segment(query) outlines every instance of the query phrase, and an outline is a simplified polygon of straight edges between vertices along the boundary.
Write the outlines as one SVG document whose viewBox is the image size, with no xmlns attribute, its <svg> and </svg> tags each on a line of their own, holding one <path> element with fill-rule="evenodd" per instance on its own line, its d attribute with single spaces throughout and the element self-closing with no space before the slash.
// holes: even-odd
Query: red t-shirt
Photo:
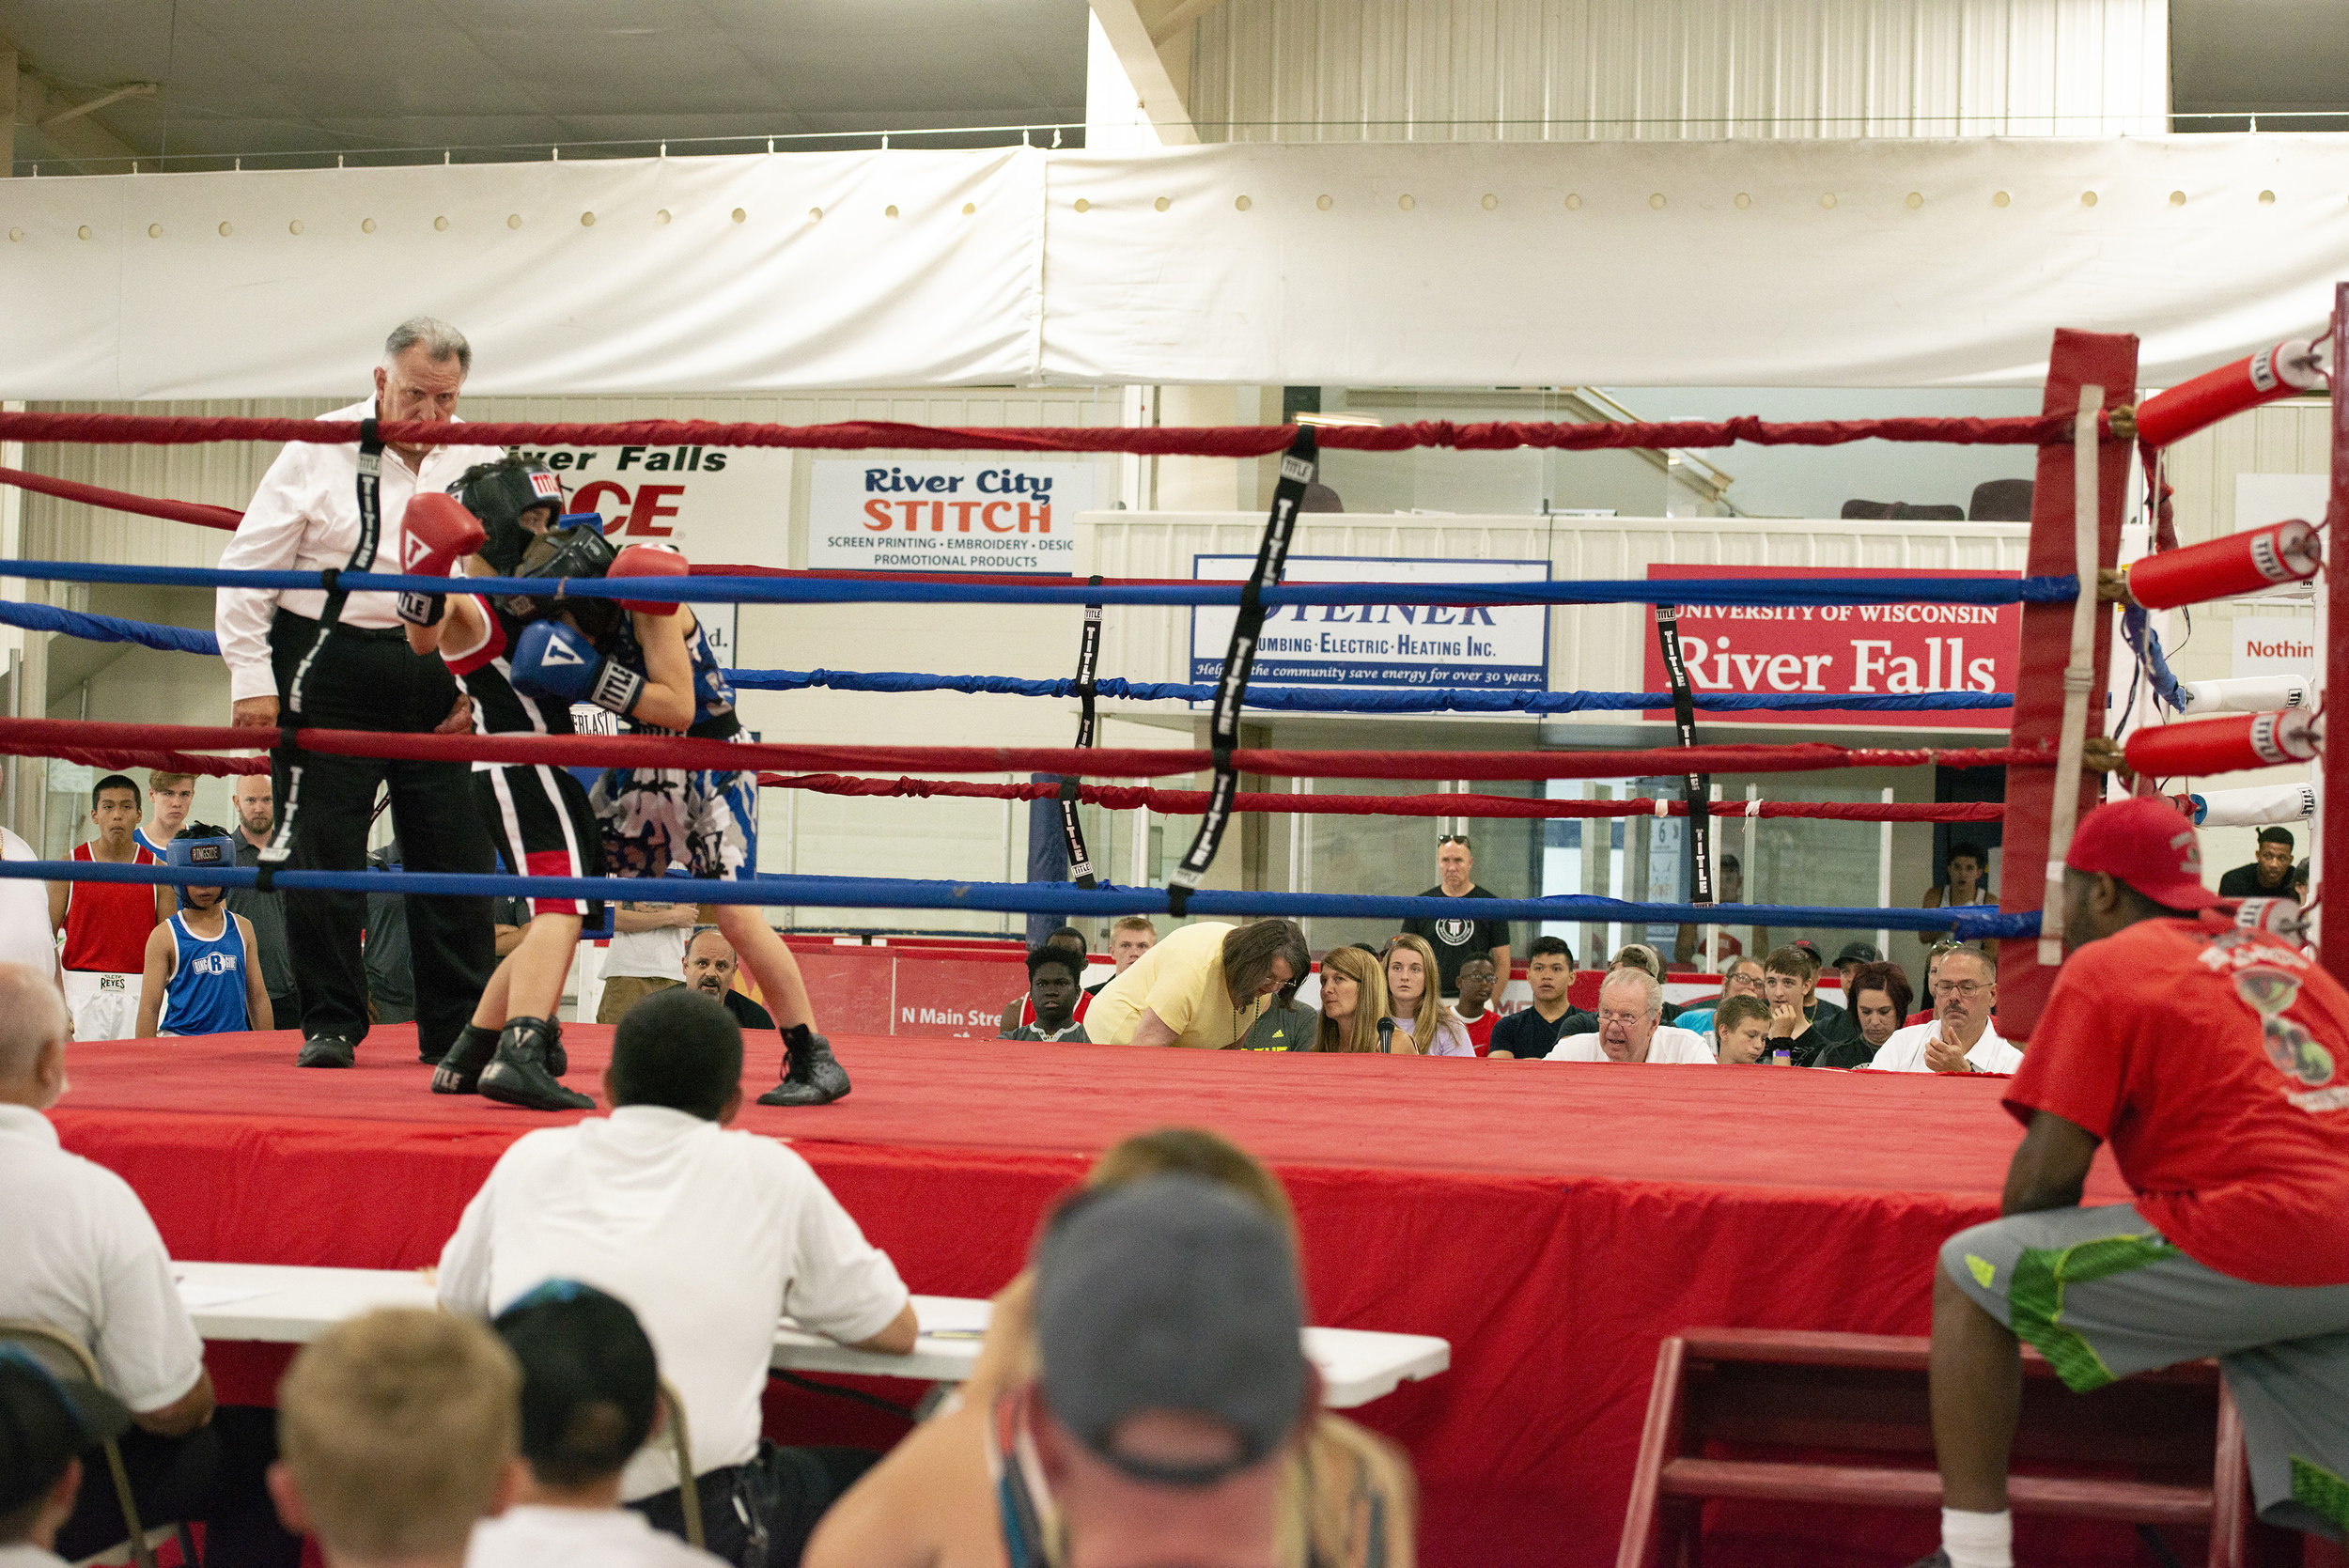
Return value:
<svg viewBox="0 0 2349 1568">
<path fill-rule="evenodd" d="M 1465 1024 L 1467 1033 L 1477 1057 L 1485 1057 L 1488 1055 L 1492 1032 L 1501 1015 L 1488 1002 L 1477 1018 Z"/>
<path fill-rule="evenodd" d="M 2108 1141 L 2139 1211 L 2171 1242 L 2209 1268 L 2252 1283 L 2298 1287 L 2349 1283 L 2349 994 L 2302 954 L 2269 938 L 2196 920 L 2145 920 L 2067 958 L 2004 1102 L 2020 1121 L 2044 1109 Z"/>
</svg>

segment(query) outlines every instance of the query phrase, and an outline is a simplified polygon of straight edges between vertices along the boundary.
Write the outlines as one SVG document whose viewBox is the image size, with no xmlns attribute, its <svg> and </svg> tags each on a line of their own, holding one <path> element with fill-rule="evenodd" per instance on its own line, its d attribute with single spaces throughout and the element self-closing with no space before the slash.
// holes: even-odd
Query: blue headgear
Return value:
<svg viewBox="0 0 2349 1568">
<path fill-rule="evenodd" d="M 166 863 L 178 868 L 199 869 L 233 869 L 237 862 L 237 844 L 235 839 L 215 827 L 196 823 L 194 831 L 175 837 L 166 846 Z M 184 887 L 181 893 L 183 901 L 194 902 Z M 195 908 L 210 908 L 208 903 Z"/>
<path fill-rule="evenodd" d="M 233 868 L 236 863 L 236 841 L 228 836 L 192 837 L 183 835 L 171 840 L 167 846 L 167 863 L 178 868 Z"/>
</svg>

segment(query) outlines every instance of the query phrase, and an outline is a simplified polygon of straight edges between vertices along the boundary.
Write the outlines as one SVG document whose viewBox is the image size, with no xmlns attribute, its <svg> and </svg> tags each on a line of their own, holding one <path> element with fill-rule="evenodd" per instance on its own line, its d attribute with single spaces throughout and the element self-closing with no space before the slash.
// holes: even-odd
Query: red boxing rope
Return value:
<svg viewBox="0 0 2349 1568">
<path fill-rule="evenodd" d="M 409 760 L 460 760 L 583 767 L 635 767 L 722 770 L 768 768 L 821 770 L 865 768 L 912 772 L 1047 772 L 1081 777 L 1160 777 L 1207 770 L 1214 763 L 1209 752 L 1190 750 L 945 747 L 808 747 L 659 736 L 480 736 L 302 729 L 292 738 L 303 749 L 322 753 Z M 1458 753 L 1237 750 L 1232 756 L 1240 771 L 1292 777 L 1521 780 L 1640 776 L 1665 755 L 1712 772 L 1789 772 L 1875 767 L 2052 765 L 2054 752 L 2046 746 L 1979 749 L 1849 749 L 1826 744 L 1706 746 L 1689 751 Z M 56 720 L 0 719 L 0 753 L 51 755 L 67 747 L 134 749 L 163 741 L 181 751 L 259 750 L 280 740 L 277 728 L 161 725 Z"/>
<path fill-rule="evenodd" d="M 2134 603 L 2148 610 L 2169 609 L 2257 592 L 2286 582 L 2308 581 L 2315 576 L 2322 563 L 2322 536 L 2306 521 L 2295 520 L 2146 556 L 2123 568 L 2126 588 Z"/>
<path fill-rule="evenodd" d="M 1286 450 L 1295 437 L 1294 426 L 1028 427 L 936 427 L 875 421 L 807 426 L 695 421 L 640 421 L 616 423 L 383 423 L 382 439 L 403 444 L 787 447 L 835 450 L 972 450 L 1256 458 Z M 2072 440 L 2073 415 L 1999 418 L 1900 418 L 1774 423 L 1745 415 L 1723 421 L 1416 423 L 1385 427 L 1323 426 L 1315 433 L 1324 448 L 1393 452 L 1427 446 L 1487 452 L 1526 447 L 1578 450 L 1722 447 L 1736 444 L 1828 446 L 1865 440 L 1960 444 L 2049 445 Z M 189 444 L 213 442 L 348 442 L 357 440 L 356 423 L 284 418 L 181 417 L 29 411 L 0 413 L 0 440 L 119 444 Z M 2110 440 L 2108 420 L 2099 429 Z"/>
<path fill-rule="evenodd" d="M 2230 416 L 2323 384 L 2326 374 L 2326 351 L 2306 339 L 2287 340 L 2150 396 L 2139 405 L 2136 414 L 2138 437 L 2147 449 L 2159 449 Z"/>
<path fill-rule="evenodd" d="M 0 466 L 0 483 L 66 500 L 116 510 L 181 521 L 233 532 L 242 520 L 241 511 L 208 505 L 141 496 Z"/>
<path fill-rule="evenodd" d="M 2213 775 L 2314 759 L 2322 738 L 2312 715 L 2304 711 L 2284 710 L 2186 722 L 2143 728 L 2131 732 L 2123 750 L 2127 767 L 2138 774 L 2157 778 Z"/>
<path fill-rule="evenodd" d="M 1420 817 L 1465 816 L 1485 819 L 1537 819 L 1686 816 L 1687 802 L 1668 800 L 1659 815 L 1656 800 L 1545 800 L 1463 793 L 1403 796 L 1340 795 L 1245 792 L 1235 796 L 1233 809 L 1246 813 Z M 836 796 L 883 798 L 957 798 L 1025 800 L 1057 798 L 1058 785 L 1048 783 L 998 784 L 969 781 L 863 778 L 832 774 L 785 775 L 767 773 L 759 777 L 761 787 L 786 788 Z M 1960 822 L 1998 820 L 2005 809 L 1999 803 L 1764 802 L 1756 815 L 1766 817 L 1905 822 Z M 1146 809 L 1165 815 L 1199 815 L 1209 799 L 1206 791 L 1085 785 L 1079 788 L 1079 800 L 1112 810 Z M 1742 815 L 1742 801 L 1716 802 L 1717 819 Z"/>
</svg>

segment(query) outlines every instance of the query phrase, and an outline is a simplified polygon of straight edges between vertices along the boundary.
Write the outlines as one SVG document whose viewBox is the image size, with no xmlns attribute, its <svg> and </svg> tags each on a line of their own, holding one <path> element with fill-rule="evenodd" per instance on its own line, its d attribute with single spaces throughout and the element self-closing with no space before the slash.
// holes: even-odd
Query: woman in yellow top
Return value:
<svg viewBox="0 0 2349 1568">
<path fill-rule="evenodd" d="M 1097 1043 L 1226 1049 L 1240 1043 L 1265 1008 L 1268 997 L 1306 974 L 1312 963 L 1301 928 L 1286 920 L 1268 920 L 1245 925 L 1205 922 L 1182 927 L 1160 940 L 1096 995 L 1086 1017 L 1086 1033 Z"/>
<path fill-rule="evenodd" d="M 915 1430 L 833 1505 L 809 1541 L 803 1568 L 1013 1568 L 1000 1515 L 1001 1493 L 988 1463 L 988 1432 L 1000 1399 L 1038 1375 L 1033 1323 L 1034 1272 L 1025 1270 L 995 1298 L 993 1322 L 959 1406 Z M 1414 1568 L 1417 1493 L 1408 1456 L 1389 1441 L 1324 1410 L 1284 1471 L 1274 1568 Z M 1295 1238 L 1294 1217 L 1281 1185 L 1253 1158 L 1214 1133 L 1176 1126 L 1139 1135 L 1109 1150 L 1086 1178 L 1087 1188 L 1107 1188 L 1176 1172 L 1216 1182 L 1277 1219 Z M 1070 1557 L 1056 1522 L 1048 1518 L 1042 1543 L 1050 1568 L 1066 1568 Z"/>
</svg>

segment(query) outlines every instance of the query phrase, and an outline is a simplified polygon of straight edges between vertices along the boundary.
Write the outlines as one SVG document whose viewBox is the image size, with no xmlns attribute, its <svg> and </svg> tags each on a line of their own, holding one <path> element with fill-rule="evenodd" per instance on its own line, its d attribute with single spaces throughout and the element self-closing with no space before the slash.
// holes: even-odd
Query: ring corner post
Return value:
<svg viewBox="0 0 2349 1568">
<path fill-rule="evenodd" d="M 2049 748 L 2047 761 L 2009 765 L 2000 895 L 2001 913 L 2041 913 L 2047 894 L 2044 868 L 2069 848 L 2050 843 L 2057 773 L 2054 750 L 2061 738 L 2076 605 L 2068 602 L 2024 606 L 2011 742 Z M 2042 410 L 2047 416 L 2076 413 L 2083 386 L 2102 386 L 2106 411 L 2135 402 L 2138 345 L 2135 335 L 2058 329 L 2052 344 Z M 2039 448 L 2026 572 L 2034 576 L 2073 576 L 2077 567 L 2074 442 L 2069 438 Z M 2040 962 L 2038 938 L 2002 938 L 1999 946 L 1999 1030 L 2007 1039 L 2027 1039 L 2052 986 L 2057 967 Z M 2116 566 L 2134 453 L 2130 442 L 2108 438 L 2098 441 L 2096 561 L 2100 570 Z M 2111 615 L 2097 615 L 2093 642 L 2093 691 L 2105 691 L 2110 660 Z M 2092 808 L 2101 793 L 2101 775 L 2082 772 L 2074 821 Z M 2092 734 L 2103 734 L 2104 715 L 2091 712 Z M 2093 595 L 2097 584 L 2084 582 L 2080 592 Z"/>
<path fill-rule="evenodd" d="M 2349 562 L 2349 369 L 2341 357 L 2349 349 L 2349 282 L 2337 283 L 2332 325 L 2328 500 L 2325 523 L 2325 568 L 2317 582 L 2325 655 L 2316 708 L 2323 713 L 2336 686 L 2349 692 L 2349 595 L 2333 590 L 2329 577 Z M 2349 891 L 2349 791 L 2331 786 L 2327 774 L 2328 747 L 2310 768 L 2319 791 L 2310 894 L 2317 898 L 2336 885 Z M 2321 965 L 2336 980 L 2349 985 L 2349 918 L 2326 920 L 2322 903 L 2318 907 L 2318 955 Z"/>
</svg>

